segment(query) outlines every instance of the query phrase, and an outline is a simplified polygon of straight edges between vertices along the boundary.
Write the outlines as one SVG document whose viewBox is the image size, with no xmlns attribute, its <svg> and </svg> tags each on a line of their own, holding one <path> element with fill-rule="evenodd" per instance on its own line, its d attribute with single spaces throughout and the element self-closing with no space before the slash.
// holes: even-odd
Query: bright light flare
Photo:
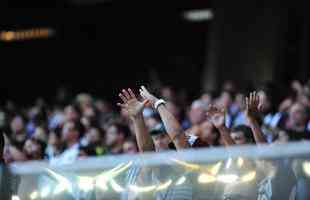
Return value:
<svg viewBox="0 0 310 200">
<path fill-rule="evenodd" d="M 219 162 L 213 166 L 212 167 L 210 171 L 210 172 L 213 176 L 217 175 L 222 165 L 222 162 Z"/>
<path fill-rule="evenodd" d="M 228 183 L 233 183 L 237 181 L 238 180 L 238 176 L 234 174 L 226 174 L 224 175 L 219 175 L 218 174 L 217 179 L 219 182 Z"/>
<path fill-rule="evenodd" d="M 241 177 L 241 181 L 244 182 L 248 182 L 253 180 L 256 176 L 256 172 L 255 171 L 251 171 L 253 172 L 250 172 L 247 174 Z"/>
<path fill-rule="evenodd" d="M 48 197 L 48 196 L 50 193 L 51 192 L 51 188 L 48 186 L 44 186 L 46 187 L 43 187 L 40 193 L 41 198 L 45 198 Z"/>
<path fill-rule="evenodd" d="M 168 180 L 168 181 L 162 184 L 158 185 L 159 186 L 155 189 L 158 191 L 164 190 L 168 188 L 172 183 L 172 180 Z"/>
<path fill-rule="evenodd" d="M 302 166 L 304 173 L 308 176 L 310 176 L 310 162 L 308 161 L 304 161 L 306 162 L 303 162 Z"/>
<path fill-rule="evenodd" d="M 94 187 L 94 178 L 90 177 L 82 176 L 83 177 L 78 177 L 78 186 L 81 190 L 86 192 L 91 191 Z"/>
<path fill-rule="evenodd" d="M 198 178 L 198 182 L 201 183 L 205 184 L 206 183 L 210 183 L 216 181 L 216 178 L 214 176 L 204 173 L 202 173 Z"/>
<path fill-rule="evenodd" d="M 156 186 L 152 185 L 154 186 L 148 186 L 142 187 L 134 185 L 130 185 L 129 188 L 130 190 L 137 193 L 141 193 L 150 192 L 156 189 Z"/>
<path fill-rule="evenodd" d="M 31 200 L 33 200 L 38 199 L 39 195 L 40 194 L 36 191 L 34 191 L 29 195 L 31 196 L 29 196 Z"/>
<path fill-rule="evenodd" d="M 179 178 L 175 184 L 176 185 L 181 185 L 186 181 L 186 177 L 185 176 L 181 176 L 183 177 Z"/>
</svg>

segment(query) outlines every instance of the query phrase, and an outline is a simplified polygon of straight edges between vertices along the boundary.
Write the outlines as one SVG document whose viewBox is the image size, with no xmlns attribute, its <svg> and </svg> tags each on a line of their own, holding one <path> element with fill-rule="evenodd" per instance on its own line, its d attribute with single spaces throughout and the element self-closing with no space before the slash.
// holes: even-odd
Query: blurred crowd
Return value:
<svg viewBox="0 0 310 200">
<path fill-rule="evenodd" d="M 18 161 L 41 160 L 47 160 L 52 164 L 59 165 L 71 163 L 78 159 L 82 159 L 88 156 L 97 156 L 119 154 L 134 154 L 138 152 L 135 128 L 126 110 L 115 106 L 117 102 L 109 102 L 85 93 L 81 93 L 70 99 L 65 98 L 53 103 L 47 103 L 42 99 L 38 99 L 32 106 L 22 107 L 11 102 L 0 108 L 0 124 L 1 132 L 5 134 L 6 144 L 3 157 L 6 163 Z M 245 99 L 254 89 L 259 100 L 259 112 L 256 119 L 267 143 L 283 143 L 291 141 L 310 139 L 310 82 L 302 82 L 294 80 L 284 89 L 273 83 L 267 83 L 255 88 L 242 86 L 238 86 L 232 81 L 225 82 L 219 91 L 204 91 L 197 98 L 187 96 L 172 87 L 162 87 L 154 90 L 157 96 L 165 100 L 167 109 L 180 123 L 186 134 L 188 141 L 196 147 L 211 147 L 225 145 L 225 139 L 214 123 L 209 120 L 206 114 L 211 104 L 219 107 L 225 111 L 225 125 L 230 131 L 230 135 L 233 143 L 239 145 L 253 143 L 257 141 L 252 132 L 246 113 L 246 103 Z M 165 150 L 175 148 L 162 123 L 161 118 L 156 109 L 149 106 L 144 108 L 143 115 L 146 127 L 152 137 L 157 150 Z"/>
</svg>

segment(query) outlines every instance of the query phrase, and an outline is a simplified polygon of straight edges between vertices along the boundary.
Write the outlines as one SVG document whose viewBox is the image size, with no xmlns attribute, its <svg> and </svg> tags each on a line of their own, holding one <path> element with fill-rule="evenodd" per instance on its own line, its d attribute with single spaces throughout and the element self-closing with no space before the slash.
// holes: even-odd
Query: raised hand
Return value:
<svg viewBox="0 0 310 200">
<path fill-rule="evenodd" d="M 217 107 L 212 105 L 210 106 L 209 106 L 206 112 L 207 120 L 211 122 L 216 128 L 221 128 L 225 126 L 225 111 L 224 109 L 220 109 Z"/>
<path fill-rule="evenodd" d="M 261 104 L 260 105 L 259 97 L 255 91 L 249 94 L 251 95 L 248 97 L 246 97 L 246 111 L 245 113 L 250 126 L 254 136 L 256 143 L 258 144 L 267 142 L 266 138 L 265 138 L 260 126 L 257 120 L 259 116 L 260 112 L 260 108 Z"/>
<path fill-rule="evenodd" d="M 133 118 L 137 117 L 140 113 L 141 115 L 144 108 L 149 101 L 150 100 L 146 99 L 142 102 L 138 100 L 132 90 L 130 88 L 127 90 L 123 89 L 122 92 L 123 93 L 119 93 L 119 97 L 122 99 L 123 103 L 117 103 L 117 105 L 126 110 L 131 118 Z"/>
<path fill-rule="evenodd" d="M 259 106 L 260 106 L 259 97 L 255 91 L 249 94 L 251 95 L 248 97 L 246 97 L 246 111 L 245 113 L 247 118 L 249 122 L 249 123 L 253 123 L 257 118 L 259 115 L 260 111 Z"/>
<path fill-rule="evenodd" d="M 158 99 L 159 98 L 157 98 L 152 94 L 143 86 L 141 86 L 140 90 L 139 88 L 140 94 L 143 98 L 143 99 L 148 100 L 153 106 L 154 104 Z"/>
</svg>

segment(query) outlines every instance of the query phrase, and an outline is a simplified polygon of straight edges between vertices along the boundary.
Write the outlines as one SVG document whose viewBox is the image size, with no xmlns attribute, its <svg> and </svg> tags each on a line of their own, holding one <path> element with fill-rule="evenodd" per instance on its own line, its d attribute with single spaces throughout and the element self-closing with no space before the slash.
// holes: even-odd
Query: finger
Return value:
<svg viewBox="0 0 310 200">
<path fill-rule="evenodd" d="M 148 91 L 145 86 L 141 86 L 141 87 L 144 92 L 148 92 Z"/>
<path fill-rule="evenodd" d="M 253 105 L 252 104 L 253 99 L 253 95 L 251 91 L 249 99 L 249 106 Z"/>
<path fill-rule="evenodd" d="M 245 100 L 246 104 L 246 108 L 248 111 L 249 107 L 249 98 L 247 96 Z"/>
<path fill-rule="evenodd" d="M 258 106 L 258 111 L 261 112 L 263 108 L 263 105 L 260 103 Z"/>
<path fill-rule="evenodd" d="M 257 99 L 256 96 L 257 98 L 256 92 L 255 90 L 253 93 L 253 103 L 256 107 L 257 105 Z"/>
<path fill-rule="evenodd" d="M 136 98 L 136 97 L 133 91 L 129 88 L 128 87 L 128 91 L 130 95 L 132 98 Z"/>
<path fill-rule="evenodd" d="M 150 100 L 146 99 L 142 102 L 143 106 L 145 106 L 150 102 L 148 101 Z"/>
<path fill-rule="evenodd" d="M 256 105 L 258 106 L 260 102 L 260 100 L 258 94 L 256 94 Z"/>
<path fill-rule="evenodd" d="M 124 89 L 122 91 L 124 96 L 129 100 L 130 98 L 131 100 L 131 98 L 128 92 Z"/>
<path fill-rule="evenodd" d="M 206 118 L 210 123 L 211 121 L 211 116 L 209 112 L 206 112 Z"/>
<path fill-rule="evenodd" d="M 122 108 L 125 108 L 126 107 L 125 104 L 117 103 L 117 107 L 118 106 Z"/>
<path fill-rule="evenodd" d="M 119 95 L 120 99 L 121 98 L 124 103 L 128 102 L 127 101 L 126 97 L 122 94 L 120 92 Z"/>
</svg>

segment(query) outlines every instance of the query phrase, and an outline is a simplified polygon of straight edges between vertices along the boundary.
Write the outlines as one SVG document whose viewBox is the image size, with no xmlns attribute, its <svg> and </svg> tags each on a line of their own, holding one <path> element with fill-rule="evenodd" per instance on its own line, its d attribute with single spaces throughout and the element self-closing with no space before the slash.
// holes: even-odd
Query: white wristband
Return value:
<svg viewBox="0 0 310 200">
<path fill-rule="evenodd" d="M 165 104 L 167 102 L 162 99 L 160 99 L 158 100 L 154 103 L 154 107 L 156 111 L 161 104 Z"/>
</svg>

